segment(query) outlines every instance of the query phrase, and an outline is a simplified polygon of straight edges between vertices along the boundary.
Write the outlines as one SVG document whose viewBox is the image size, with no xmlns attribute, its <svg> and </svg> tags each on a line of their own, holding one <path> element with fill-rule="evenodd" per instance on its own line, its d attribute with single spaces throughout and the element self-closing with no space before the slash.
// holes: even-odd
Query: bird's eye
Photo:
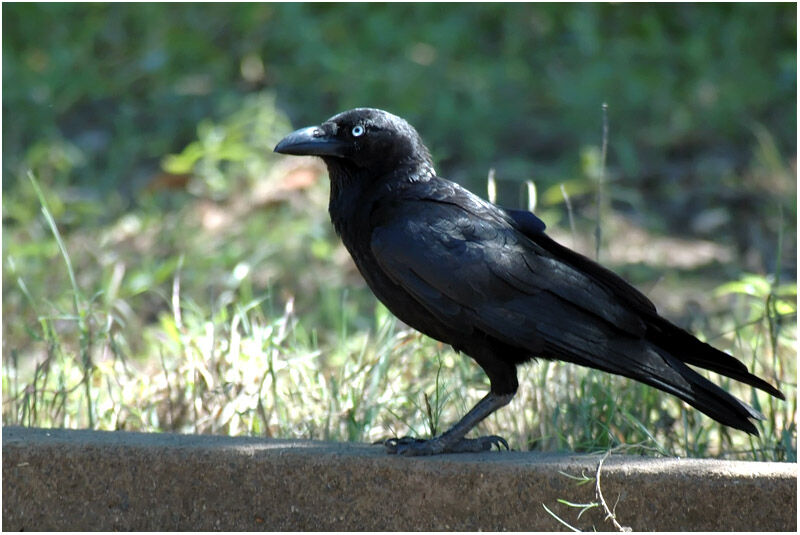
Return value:
<svg viewBox="0 0 800 535">
<path fill-rule="evenodd" d="M 359 125 L 355 125 L 357 126 L 354 126 L 351 132 L 354 137 L 358 137 L 364 134 L 365 130 L 363 126 Z"/>
</svg>

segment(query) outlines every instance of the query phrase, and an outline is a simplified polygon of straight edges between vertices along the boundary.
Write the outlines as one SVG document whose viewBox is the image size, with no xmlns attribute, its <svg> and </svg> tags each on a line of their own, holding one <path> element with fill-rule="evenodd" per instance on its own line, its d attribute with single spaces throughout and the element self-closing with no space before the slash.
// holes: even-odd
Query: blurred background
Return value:
<svg viewBox="0 0 800 535">
<path fill-rule="evenodd" d="M 399 434 L 439 432 L 484 394 L 488 382 L 475 364 L 397 323 L 370 295 L 326 219 L 328 178 L 316 160 L 277 157 L 271 149 L 284 134 L 356 106 L 380 107 L 410 120 L 431 150 L 439 173 L 486 197 L 492 173 L 500 205 L 535 208 L 557 240 L 595 258 L 595 228 L 600 227 L 599 259 L 642 289 L 669 318 L 741 359 L 787 393 L 788 403 L 777 403 L 746 388 L 729 387 L 768 416 L 759 439 L 741 437 L 652 389 L 567 365 L 540 363 L 525 367 L 516 402 L 484 424 L 486 430 L 508 435 L 515 449 L 584 450 L 634 445 L 665 454 L 788 460 L 796 459 L 796 8 L 793 4 L 569 5 L 473 4 L 121 4 L 3 4 L 3 424 L 214 433 L 368 441 Z"/>
</svg>

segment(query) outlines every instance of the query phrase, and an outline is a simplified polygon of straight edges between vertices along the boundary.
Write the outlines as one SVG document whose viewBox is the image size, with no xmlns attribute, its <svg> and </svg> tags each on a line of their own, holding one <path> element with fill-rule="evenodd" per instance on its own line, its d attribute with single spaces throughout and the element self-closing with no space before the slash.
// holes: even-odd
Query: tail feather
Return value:
<svg viewBox="0 0 800 535">
<path fill-rule="evenodd" d="M 764 416 L 744 402 L 738 399 L 698 373 L 669 351 L 655 344 L 643 341 L 629 345 L 619 340 L 610 344 L 609 351 L 601 353 L 582 350 L 578 346 L 568 353 L 560 352 L 558 358 L 634 379 L 680 398 L 708 416 L 723 424 L 756 435 L 760 434 L 751 419 L 764 420 Z"/>
<path fill-rule="evenodd" d="M 647 326 L 644 343 L 650 347 L 646 349 L 625 346 L 621 339 L 611 343 L 618 346 L 600 354 L 586 349 L 592 345 L 567 347 L 549 342 L 545 346 L 552 346 L 552 357 L 577 363 L 635 379 L 677 396 L 721 423 L 757 435 L 757 429 L 749 419 L 764 419 L 761 414 L 694 371 L 687 364 L 715 372 L 759 389 L 785 401 L 784 395 L 776 388 L 762 379 L 750 373 L 745 365 L 735 358 L 699 340 L 686 331 L 659 316 L 655 307 L 649 299 L 617 275 L 587 258 L 559 244 L 550 238 L 535 224 L 526 223 L 518 213 L 510 216 L 517 221 L 525 235 L 559 259 L 591 277 L 633 311 L 638 312 Z M 563 329 L 578 331 L 583 324 L 571 326 L 568 317 Z"/>
<path fill-rule="evenodd" d="M 764 416 L 744 402 L 735 397 L 693 370 L 676 358 L 663 352 L 659 352 L 665 362 L 685 380 L 685 384 L 678 388 L 675 394 L 680 398 L 715 420 L 723 424 L 756 435 L 760 434 L 750 419 L 764 420 Z"/>
<path fill-rule="evenodd" d="M 759 389 L 775 397 L 784 400 L 784 395 L 776 388 L 762 379 L 750 373 L 745 365 L 735 358 L 699 340 L 689 333 L 660 317 L 656 317 L 657 321 L 653 321 L 649 327 L 648 336 L 655 344 L 685 363 L 715 372 Z"/>
<path fill-rule="evenodd" d="M 678 397 L 706 415 L 723 424 L 756 435 L 760 434 L 751 419 L 764 420 L 763 416 L 757 411 L 710 381 L 692 369 L 683 362 L 668 352 L 654 345 L 635 358 L 627 360 L 623 366 L 608 367 L 595 360 L 592 366 L 632 378 Z"/>
</svg>

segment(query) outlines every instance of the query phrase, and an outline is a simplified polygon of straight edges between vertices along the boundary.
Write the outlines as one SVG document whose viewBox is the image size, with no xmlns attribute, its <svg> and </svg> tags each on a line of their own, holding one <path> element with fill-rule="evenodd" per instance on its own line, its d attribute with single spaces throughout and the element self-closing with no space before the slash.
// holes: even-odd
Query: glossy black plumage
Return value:
<svg viewBox="0 0 800 535">
<path fill-rule="evenodd" d="M 429 154 L 415 130 L 405 120 L 380 110 L 361 108 L 338 114 L 320 125 L 292 133 L 275 147 L 278 153 L 319 155 L 328 167 L 331 182 L 330 215 L 335 228 L 373 292 L 399 319 L 425 334 L 450 345 L 476 360 L 491 379 L 490 394 L 445 434 L 427 441 L 408 439 L 388 441 L 388 450 L 414 456 L 453 451 L 480 451 L 506 442 L 496 436 L 465 440 L 464 434 L 490 413 L 509 402 L 517 389 L 516 365 L 534 358 L 558 359 L 629 377 L 675 395 L 723 424 L 757 435 L 752 419 L 762 415 L 689 368 L 686 363 L 714 371 L 783 398 L 778 390 L 749 372 L 738 360 L 708 345 L 659 316 L 651 301 L 621 278 L 591 260 L 556 243 L 544 233 L 545 224 L 530 212 L 502 209 L 479 198 L 458 185 L 437 176 Z"/>
</svg>

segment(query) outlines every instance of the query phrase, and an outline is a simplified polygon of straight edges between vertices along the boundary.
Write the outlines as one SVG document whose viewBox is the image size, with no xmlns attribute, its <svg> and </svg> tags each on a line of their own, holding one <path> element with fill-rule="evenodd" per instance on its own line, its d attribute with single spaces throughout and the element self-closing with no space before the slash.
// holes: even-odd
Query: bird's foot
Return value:
<svg viewBox="0 0 800 535">
<path fill-rule="evenodd" d="M 492 435 L 471 439 L 463 438 L 450 442 L 441 437 L 437 437 L 427 440 L 410 437 L 394 438 L 387 440 L 383 443 L 387 453 L 408 456 L 423 456 L 447 453 L 475 453 L 489 451 L 494 445 L 499 450 L 510 449 L 506 440 L 501 437 Z"/>
</svg>

